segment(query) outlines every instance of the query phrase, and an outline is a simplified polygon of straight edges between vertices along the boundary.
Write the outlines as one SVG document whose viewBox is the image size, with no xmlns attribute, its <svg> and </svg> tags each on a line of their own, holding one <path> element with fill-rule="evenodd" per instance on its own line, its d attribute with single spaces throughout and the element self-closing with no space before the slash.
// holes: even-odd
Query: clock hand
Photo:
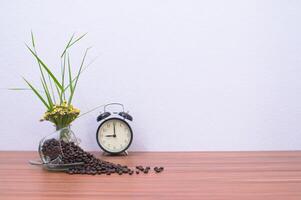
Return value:
<svg viewBox="0 0 301 200">
<path fill-rule="evenodd" d="M 113 122 L 114 132 L 113 138 L 114 137 L 116 137 L 115 126 L 115 122 Z"/>
<path fill-rule="evenodd" d="M 105 135 L 105 137 L 114 137 L 114 135 Z"/>
</svg>

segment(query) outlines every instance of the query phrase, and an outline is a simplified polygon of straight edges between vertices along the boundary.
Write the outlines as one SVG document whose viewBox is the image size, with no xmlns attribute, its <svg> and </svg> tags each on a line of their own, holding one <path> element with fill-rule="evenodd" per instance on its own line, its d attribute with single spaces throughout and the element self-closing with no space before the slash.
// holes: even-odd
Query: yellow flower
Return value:
<svg viewBox="0 0 301 200">
<path fill-rule="evenodd" d="M 65 124 L 63 125 L 68 125 L 77 118 L 80 113 L 80 110 L 76 108 L 71 105 L 68 105 L 67 102 L 63 102 L 62 104 L 58 105 L 58 104 L 53 106 L 52 110 L 50 110 L 44 113 L 43 120 L 45 120 L 50 121 L 55 123 L 56 121 L 54 120 L 59 119 L 59 121 L 63 120 Z"/>
</svg>

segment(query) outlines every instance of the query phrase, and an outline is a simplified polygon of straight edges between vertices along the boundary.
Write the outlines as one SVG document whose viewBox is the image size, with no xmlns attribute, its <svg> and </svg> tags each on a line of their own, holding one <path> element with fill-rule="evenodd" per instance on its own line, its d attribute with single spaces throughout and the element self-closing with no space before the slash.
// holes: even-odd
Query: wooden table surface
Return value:
<svg viewBox="0 0 301 200">
<path fill-rule="evenodd" d="M 141 200 L 154 199 L 182 200 L 193 199 L 248 200 L 253 199 L 276 200 L 301 200 L 301 151 L 295 151 L 291 152 L 176 152 L 172 153 L 162 152 L 151 153 L 141 152 L 131 153 L 126 157 L 104 157 L 98 152 L 93 152 L 97 157 L 101 157 L 106 160 L 131 166 L 141 165 L 164 166 L 166 170 L 158 175 L 154 173 L 134 175 L 121 175 L 114 174 L 110 176 L 104 175 L 70 175 L 63 173 L 48 172 L 37 166 L 28 165 L 28 159 L 38 159 L 37 152 L 0 152 L 0 200 L 7 200 L 15 199 L 22 200 L 49 200 L 57 199 L 64 200 L 93 199 L 102 200 L 119 199 L 137 199 Z"/>
</svg>

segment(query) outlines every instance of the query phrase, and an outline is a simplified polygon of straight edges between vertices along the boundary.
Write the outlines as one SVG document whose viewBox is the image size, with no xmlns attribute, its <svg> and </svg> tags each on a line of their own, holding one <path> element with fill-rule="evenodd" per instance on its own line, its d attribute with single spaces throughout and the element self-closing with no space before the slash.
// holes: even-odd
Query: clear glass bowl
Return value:
<svg viewBox="0 0 301 200">
<path fill-rule="evenodd" d="M 75 135 L 73 131 L 69 128 L 71 127 L 67 127 L 58 130 L 42 139 L 39 144 L 39 149 L 38 149 L 42 164 L 46 169 L 51 170 L 66 170 L 68 167 L 82 164 L 84 163 L 79 163 L 69 162 L 67 158 L 64 155 L 64 146 L 69 145 L 72 143 L 76 144 L 74 145 L 79 145 L 80 141 Z"/>
</svg>

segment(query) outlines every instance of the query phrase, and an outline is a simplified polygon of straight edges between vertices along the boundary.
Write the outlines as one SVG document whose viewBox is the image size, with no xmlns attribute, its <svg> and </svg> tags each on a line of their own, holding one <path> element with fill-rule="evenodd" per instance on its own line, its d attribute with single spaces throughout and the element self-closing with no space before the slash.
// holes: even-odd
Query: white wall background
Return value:
<svg viewBox="0 0 301 200">
<path fill-rule="evenodd" d="M 36 36 L 38 49 L 47 64 L 59 70 L 59 55 L 73 32 L 82 33 L 88 32 L 88 36 L 72 52 L 72 59 L 75 65 L 79 63 L 85 47 L 93 46 L 88 59 L 101 55 L 89 70 L 83 74 L 76 96 L 75 105 L 84 111 L 97 105 L 113 101 L 123 102 L 134 117 L 133 125 L 135 137 L 131 150 L 159 151 L 222 150 L 301 150 L 301 2 L 289 0 L 244 0 L 214 1 L 158 0 L 99 1 L 95 0 L 71 1 L 54 0 L 50 1 L 6 1 L 0 2 L 0 87 L 4 88 L 24 86 L 21 75 L 38 84 L 39 79 L 37 66 L 33 58 L 25 47 L 24 42 L 30 42 L 30 30 L 32 29 Z M 17 92 L 0 89 L 0 135 L 0 150 L 36 150 L 40 138 L 52 132 L 54 128 L 48 122 L 38 122 L 44 111 L 40 102 L 29 92 Z M 73 128 L 82 141 L 82 146 L 90 151 L 99 149 L 95 140 L 95 133 L 98 125 L 95 120 L 99 110 L 75 122 Z"/>
</svg>

